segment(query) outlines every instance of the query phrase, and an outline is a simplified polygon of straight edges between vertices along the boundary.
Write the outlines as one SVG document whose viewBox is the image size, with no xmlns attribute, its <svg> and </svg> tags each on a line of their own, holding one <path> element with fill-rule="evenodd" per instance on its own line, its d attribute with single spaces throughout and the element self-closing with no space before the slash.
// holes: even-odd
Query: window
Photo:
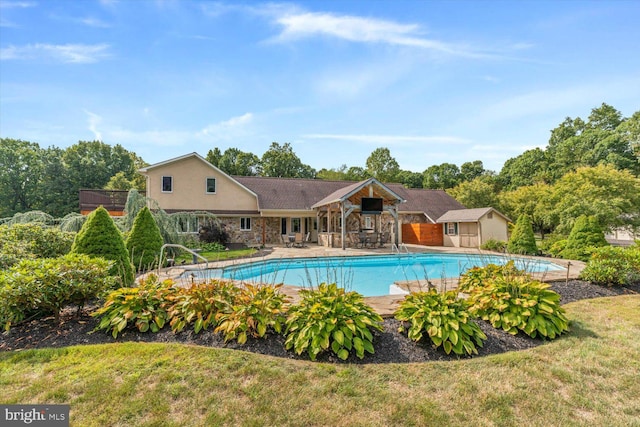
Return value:
<svg viewBox="0 0 640 427">
<path fill-rule="evenodd" d="M 493 217 L 493 212 L 489 212 L 487 215 L 488 220 L 489 219 L 492 219 Z"/>
<path fill-rule="evenodd" d="M 287 234 L 287 218 L 281 218 L 281 234 L 283 235 Z"/>
<path fill-rule="evenodd" d="M 445 234 L 450 235 L 457 235 L 458 233 L 458 224 L 456 223 L 445 223 Z"/>
<path fill-rule="evenodd" d="M 365 216 L 364 219 L 364 228 L 367 229 L 373 229 L 372 217 L 370 216 Z"/>
<path fill-rule="evenodd" d="M 209 194 L 215 194 L 216 192 L 216 179 L 214 178 L 206 178 L 206 193 Z"/>
<path fill-rule="evenodd" d="M 240 218 L 240 230 L 243 231 L 250 231 L 251 229 L 251 218 L 249 217 L 245 217 L 247 218 Z"/>
<path fill-rule="evenodd" d="M 301 218 L 292 218 L 291 221 L 291 225 L 292 233 L 300 233 L 301 231 Z"/>
<path fill-rule="evenodd" d="M 163 176 L 162 179 L 162 192 L 172 192 L 173 190 L 172 180 L 172 176 Z"/>
</svg>

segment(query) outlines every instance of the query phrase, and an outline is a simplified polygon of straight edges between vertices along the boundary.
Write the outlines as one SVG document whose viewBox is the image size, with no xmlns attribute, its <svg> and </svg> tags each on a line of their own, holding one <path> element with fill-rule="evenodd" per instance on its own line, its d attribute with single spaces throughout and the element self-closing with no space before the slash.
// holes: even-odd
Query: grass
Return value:
<svg viewBox="0 0 640 427">
<path fill-rule="evenodd" d="M 241 249 L 224 251 L 204 251 L 198 254 L 205 258 L 209 261 L 220 261 L 250 256 L 256 253 L 258 251 L 254 248 L 249 248 L 245 249 Z M 183 261 L 186 261 L 187 263 L 191 263 L 193 259 L 191 254 L 185 252 L 178 256 L 175 262 L 179 264 Z M 199 263 L 202 260 L 198 260 Z"/>
<path fill-rule="evenodd" d="M 570 334 L 556 341 L 525 351 L 451 362 L 389 365 L 333 365 L 275 358 L 238 351 L 173 344 L 122 343 L 0 353 L 0 403 L 70 403 L 72 425 L 87 426 L 277 425 L 308 426 L 344 425 L 349 426 L 392 425 L 419 426 L 439 425 L 508 426 L 640 426 L 640 296 L 621 296 L 576 302 L 565 306 L 572 322 Z"/>
</svg>

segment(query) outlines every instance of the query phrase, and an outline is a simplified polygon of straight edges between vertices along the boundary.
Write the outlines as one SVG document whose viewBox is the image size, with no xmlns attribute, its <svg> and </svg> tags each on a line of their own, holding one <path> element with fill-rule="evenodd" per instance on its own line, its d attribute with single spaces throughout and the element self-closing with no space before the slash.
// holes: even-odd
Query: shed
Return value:
<svg viewBox="0 0 640 427">
<path fill-rule="evenodd" d="M 491 239 L 502 241 L 508 241 L 508 224 L 511 220 L 503 214 L 491 207 L 482 208 L 450 210 L 438 218 L 436 222 L 443 224 L 444 239 L 443 240 L 444 246 L 457 247 L 479 247 L 486 242 Z"/>
</svg>

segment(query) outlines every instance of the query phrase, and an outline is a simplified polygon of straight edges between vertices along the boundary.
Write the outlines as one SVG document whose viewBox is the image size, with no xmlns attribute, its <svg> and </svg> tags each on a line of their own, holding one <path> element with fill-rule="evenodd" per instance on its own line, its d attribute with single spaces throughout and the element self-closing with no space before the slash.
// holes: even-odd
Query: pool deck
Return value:
<svg viewBox="0 0 640 427">
<path fill-rule="evenodd" d="M 306 257 L 313 258 L 336 256 L 357 256 L 393 254 L 390 247 L 375 249 L 363 249 L 349 248 L 345 250 L 337 248 L 327 248 L 311 244 L 307 247 L 301 248 L 290 248 L 277 246 L 264 248 L 257 256 L 246 258 L 207 263 L 209 268 L 219 268 L 259 261 Z M 569 269 L 561 271 L 553 271 L 542 274 L 534 273 L 534 277 L 544 282 L 572 279 L 576 279 L 586 264 L 579 261 L 540 257 L 518 256 L 531 259 L 532 261 L 539 260 L 549 261 Z M 399 302 L 404 299 L 404 295 L 398 294 L 365 298 L 366 302 L 371 306 L 383 317 L 391 317 L 396 309 Z M 457 279 L 437 279 L 428 281 L 410 281 L 396 282 L 396 285 L 403 289 L 412 291 L 426 289 L 430 286 L 443 290 L 449 290 L 457 288 Z M 429 247 L 417 245 L 405 245 L 409 253 L 462 253 L 476 255 L 501 255 L 493 252 L 470 248 L 436 247 Z M 190 270 L 206 268 L 204 264 L 178 266 L 162 269 L 159 275 L 160 280 L 173 279 L 188 285 L 188 279 L 178 279 L 182 274 Z M 285 285 L 282 289 L 294 301 L 299 300 L 298 287 Z"/>
</svg>

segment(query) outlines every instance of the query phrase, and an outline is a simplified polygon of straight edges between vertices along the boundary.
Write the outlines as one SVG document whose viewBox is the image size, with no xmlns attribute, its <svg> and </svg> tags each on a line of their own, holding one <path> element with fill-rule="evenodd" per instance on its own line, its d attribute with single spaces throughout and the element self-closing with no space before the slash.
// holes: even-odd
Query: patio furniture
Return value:
<svg viewBox="0 0 640 427">
<path fill-rule="evenodd" d="M 293 237 L 293 246 L 298 247 L 302 247 L 303 243 L 303 237 L 302 233 L 295 233 L 295 235 L 289 237 Z"/>
<path fill-rule="evenodd" d="M 302 242 L 302 247 L 306 247 L 308 242 L 309 242 L 311 233 L 309 232 L 307 232 Z"/>
<path fill-rule="evenodd" d="M 389 241 L 389 232 L 382 232 L 380 236 L 379 247 L 384 247 Z"/>
<path fill-rule="evenodd" d="M 289 246 L 290 248 L 293 241 L 292 239 L 291 241 L 291 236 L 288 236 L 284 234 L 281 235 L 281 240 L 284 246 L 288 248 Z"/>
</svg>

